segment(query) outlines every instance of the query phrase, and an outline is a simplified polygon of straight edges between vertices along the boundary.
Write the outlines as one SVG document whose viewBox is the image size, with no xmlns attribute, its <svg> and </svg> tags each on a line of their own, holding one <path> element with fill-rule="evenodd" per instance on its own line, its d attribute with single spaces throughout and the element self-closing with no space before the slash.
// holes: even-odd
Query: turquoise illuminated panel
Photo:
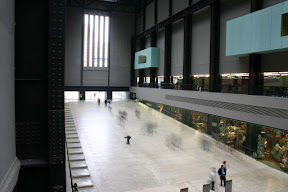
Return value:
<svg viewBox="0 0 288 192">
<path fill-rule="evenodd" d="M 287 26 L 284 22 L 284 25 L 282 21 L 283 14 L 288 13 L 288 1 L 284 2 L 244 16 L 231 20 L 227 22 L 226 35 L 226 56 L 240 56 L 247 55 L 253 53 L 266 53 L 277 52 L 281 51 L 288 50 L 288 36 L 282 36 L 283 32 L 283 26 L 286 27 Z"/>
<path fill-rule="evenodd" d="M 135 65 L 134 69 L 142 69 L 154 67 L 152 68 L 158 68 L 159 66 L 159 52 L 160 52 L 159 48 L 151 47 L 152 48 L 148 48 L 135 53 Z"/>
</svg>

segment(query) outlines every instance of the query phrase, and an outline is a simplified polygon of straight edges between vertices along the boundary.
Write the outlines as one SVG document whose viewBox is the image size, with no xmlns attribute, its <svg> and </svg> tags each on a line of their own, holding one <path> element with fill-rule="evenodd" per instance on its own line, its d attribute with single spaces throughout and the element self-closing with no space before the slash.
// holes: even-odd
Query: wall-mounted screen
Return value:
<svg viewBox="0 0 288 192">
<path fill-rule="evenodd" d="M 141 54 L 143 55 L 139 55 L 138 60 L 138 64 L 142 64 L 146 63 L 147 54 Z"/>
<path fill-rule="evenodd" d="M 286 14 L 282 14 L 282 21 L 281 32 L 281 36 L 287 36 L 288 34 L 288 13 L 284 13 Z"/>
</svg>

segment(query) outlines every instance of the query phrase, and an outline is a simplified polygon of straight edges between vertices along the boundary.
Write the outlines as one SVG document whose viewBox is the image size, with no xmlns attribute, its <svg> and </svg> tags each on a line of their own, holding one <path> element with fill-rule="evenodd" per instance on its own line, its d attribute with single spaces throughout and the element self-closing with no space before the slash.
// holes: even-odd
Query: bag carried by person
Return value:
<svg viewBox="0 0 288 192">
<path fill-rule="evenodd" d="M 221 177 L 221 172 L 222 172 L 221 168 L 218 169 L 218 173 Z"/>
</svg>

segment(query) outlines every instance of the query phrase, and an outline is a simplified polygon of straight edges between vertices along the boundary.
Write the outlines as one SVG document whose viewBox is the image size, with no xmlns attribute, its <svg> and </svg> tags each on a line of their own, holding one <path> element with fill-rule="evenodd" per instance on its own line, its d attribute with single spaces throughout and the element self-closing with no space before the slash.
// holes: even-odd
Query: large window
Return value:
<svg viewBox="0 0 288 192">
<path fill-rule="evenodd" d="M 84 35 L 83 42 L 84 40 L 83 47 L 83 66 L 86 67 L 103 67 L 107 68 L 108 67 L 109 47 L 109 18 L 110 17 L 106 16 L 91 14 L 85 14 L 84 19 Z"/>
</svg>

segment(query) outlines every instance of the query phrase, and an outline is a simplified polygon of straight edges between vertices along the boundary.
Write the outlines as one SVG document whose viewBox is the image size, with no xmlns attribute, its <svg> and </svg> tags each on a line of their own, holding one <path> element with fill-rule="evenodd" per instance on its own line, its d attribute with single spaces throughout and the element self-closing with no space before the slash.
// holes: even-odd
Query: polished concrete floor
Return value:
<svg viewBox="0 0 288 192">
<path fill-rule="evenodd" d="M 233 192 L 288 192 L 288 174 L 272 168 L 240 153 L 230 151 L 223 145 L 185 125 L 144 105 L 131 101 L 113 101 L 111 113 L 106 106 L 105 108 L 103 101 L 99 107 L 97 102 L 92 102 L 78 101 L 69 103 L 85 157 L 95 189 L 93 191 L 104 192 L 178 192 L 182 188 L 188 187 L 190 192 L 201 192 L 203 184 L 207 183 L 211 167 L 219 168 L 223 160 L 227 160 L 227 180 L 231 179 L 233 183 Z M 118 119 L 118 110 L 123 110 L 127 111 L 127 119 L 124 125 L 120 126 Z M 154 132 L 147 133 L 147 123 L 152 123 L 155 127 Z M 219 178 L 217 177 L 216 191 L 225 191 L 225 188 L 219 186 Z M 125 136 L 131 135 L 130 145 L 126 144 Z M 135 116 L 135 109 L 140 110 L 140 119 Z M 203 143 L 208 147 L 203 147 Z"/>
</svg>

